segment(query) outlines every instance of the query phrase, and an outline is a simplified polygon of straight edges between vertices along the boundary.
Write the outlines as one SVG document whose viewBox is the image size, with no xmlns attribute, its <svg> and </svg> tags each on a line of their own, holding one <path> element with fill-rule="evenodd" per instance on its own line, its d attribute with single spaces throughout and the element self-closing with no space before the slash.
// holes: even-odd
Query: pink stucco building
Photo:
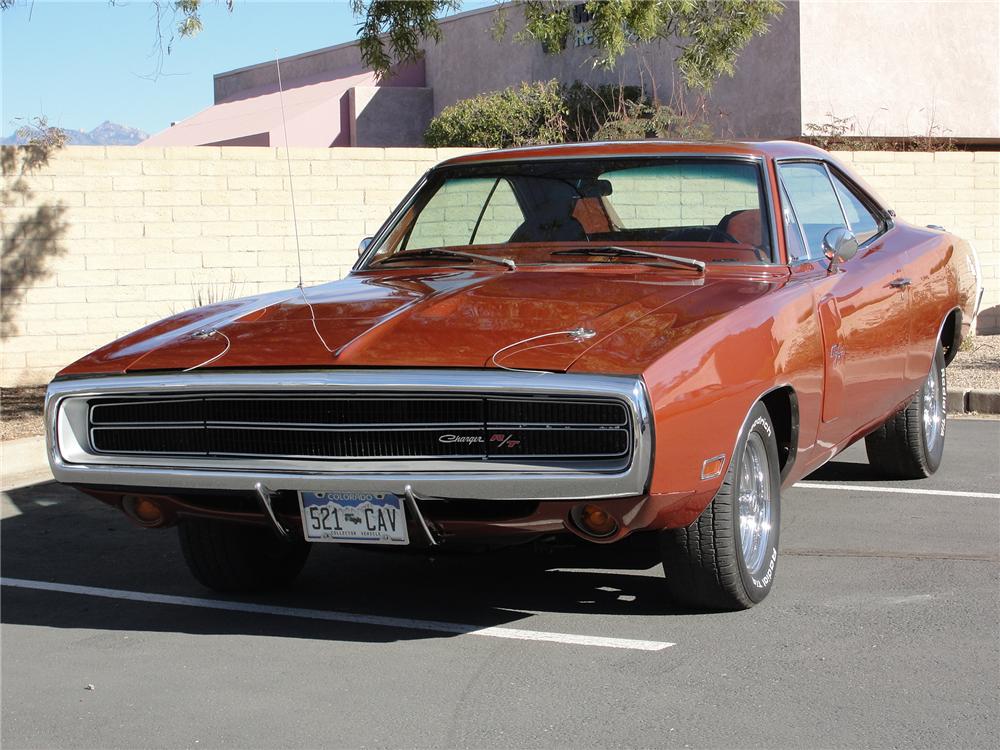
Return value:
<svg viewBox="0 0 1000 750">
<path fill-rule="evenodd" d="M 809 125 L 842 117 L 855 126 L 855 134 L 875 136 L 934 135 L 994 144 L 1000 141 L 1000 64 L 995 43 L 1000 34 L 1000 4 L 996 0 L 898 3 L 885 0 L 849 4 L 832 0 L 789 1 L 766 35 L 753 39 L 738 59 L 736 76 L 718 80 L 704 106 L 718 136 L 733 138 L 789 138 L 809 133 Z M 674 41 L 645 44 L 623 55 L 613 72 L 594 67 L 589 23 L 580 5 L 577 25 L 562 54 L 546 54 L 539 44 L 517 44 L 511 37 L 519 22 L 513 8 L 506 37 L 499 42 L 493 38 L 493 7 L 455 15 L 441 20 L 442 40 L 426 46 L 424 58 L 380 82 L 363 66 L 357 43 L 342 44 L 280 60 L 290 146 L 419 146 L 430 118 L 459 99 L 527 81 L 550 80 L 639 85 L 668 101 L 677 81 Z M 284 145 L 274 60 L 215 75 L 215 104 L 149 138 L 147 145 Z"/>
</svg>

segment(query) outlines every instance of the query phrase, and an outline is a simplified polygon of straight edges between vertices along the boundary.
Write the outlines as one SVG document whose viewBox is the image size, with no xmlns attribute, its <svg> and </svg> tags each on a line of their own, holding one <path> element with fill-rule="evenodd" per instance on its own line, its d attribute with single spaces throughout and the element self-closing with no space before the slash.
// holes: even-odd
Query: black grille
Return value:
<svg viewBox="0 0 1000 750">
<path fill-rule="evenodd" d="M 541 400 L 533 401 L 515 400 L 489 399 L 486 403 L 488 422 L 494 424 L 550 424 L 611 425 L 624 426 L 627 422 L 627 414 L 619 403 L 551 401 Z"/>
<path fill-rule="evenodd" d="M 306 459 L 418 459 L 451 458 L 475 460 L 569 458 L 624 458 L 630 451 L 629 413 L 623 403 L 614 400 L 533 397 L 435 396 L 372 396 L 363 394 L 331 397 L 312 394 L 273 396 L 258 394 L 198 395 L 93 399 L 90 404 L 90 430 L 93 449 L 99 453 L 210 456 L 247 456 Z"/>
<path fill-rule="evenodd" d="M 144 453 L 174 453 L 187 454 L 207 452 L 206 431 L 202 428 L 153 428 L 131 429 L 98 428 L 93 431 L 94 447 L 99 451 L 117 453 L 139 452 Z"/>
<path fill-rule="evenodd" d="M 100 400 L 92 402 L 92 424 L 97 425 L 131 423 L 160 423 L 197 421 L 260 424 L 335 424 L 339 425 L 434 424 L 483 423 L 483 399 L 427 399 L 419 400 L 376 398 L 341 399 L 297 397 L 267 398 L 249 396 L 245 398 L 215 398 L 120 401 Z"/>
</svg>

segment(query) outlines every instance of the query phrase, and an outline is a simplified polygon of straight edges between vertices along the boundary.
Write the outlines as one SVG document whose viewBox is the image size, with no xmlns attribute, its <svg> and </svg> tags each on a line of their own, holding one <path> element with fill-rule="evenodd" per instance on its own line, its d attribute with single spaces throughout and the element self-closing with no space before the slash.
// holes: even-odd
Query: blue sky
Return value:
<svg viewBox="0 0 1000 750">
<path fill-rule="evenodd" d="M 227 12 L 224 3 L 203 0 L 204 30 L 194 38 L 175 40 L 171 54 L 165 57 L 159 76 L 152 76 L 158 65 L 154 54 L 155 14 L 150 0 L 116 0 L 113 7 L 105 0 L 78 0 L 74 2 L 43 0 L 18 0 L 17 6 L 0 13 L 0 81 L 2 85 L 1 136 L 11 133 L 17 125 L 14 119 L 46 114 L 51 125 L 88 131 L 107 119 L 154 133 L 212 104 L 212 74 L 271 59 L 276 48 L 283 57 L 355 39 L 356 25 L 346 1 L 318 0 L 313 2 L 237 0 L 233 14 Z M 465 9 L 480 7 L 489 2 L 466 2 Z"/>
</svg>

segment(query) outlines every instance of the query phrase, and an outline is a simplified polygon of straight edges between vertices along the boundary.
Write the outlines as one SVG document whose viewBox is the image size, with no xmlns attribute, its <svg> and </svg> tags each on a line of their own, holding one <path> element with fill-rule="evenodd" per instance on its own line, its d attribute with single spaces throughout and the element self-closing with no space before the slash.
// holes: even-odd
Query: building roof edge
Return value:
<svg viewBox="0 0 1000 750">
<path fill-rule="evenodd" d="M 358 40 L 349 41 L 297 54 L 279 58 L 279 62 L 282 64 L 358 45 Z M 464 18 L 489 12 L 495 12 L 496 8 L 492 5 L 481 8 L 461 12 L 439 19 L 438 24 L 446 24 Z M 213 74 L 213 81 L 233 75 L 269 66 L 271 61 L 269 60 Z"/>
</svg>

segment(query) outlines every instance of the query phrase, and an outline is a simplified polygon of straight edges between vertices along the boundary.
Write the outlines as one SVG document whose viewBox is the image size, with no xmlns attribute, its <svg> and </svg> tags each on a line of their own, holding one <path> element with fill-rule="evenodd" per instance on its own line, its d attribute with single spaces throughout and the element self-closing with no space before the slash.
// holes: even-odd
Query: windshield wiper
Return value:
<svg viewBox="0 0 1000 750">
<path fill-rule="evenodd" d="M 517 266 L 513 259 L 505 257 L 495 257 L 439 248 L 432 248 L 398 252 L 388 257 L 374 261 L 369 265 L 382 264 L 413 258 L 451 257 L 485 261 L 505 266 L 514 271 Z"/>
<path fill-rule="evenodd" d="M 615 257 L 626 256 L 649 257 L 664 260 L 697 270 L 704 274 L 706 270 L 706 264 L 701 261 L 665 254 L 658 253 L 641 249 L 618 246 L 606 246 L 593 248 L 576 248 L 553 251 L 551 255 L 574 255 Z"/>
</svg>

